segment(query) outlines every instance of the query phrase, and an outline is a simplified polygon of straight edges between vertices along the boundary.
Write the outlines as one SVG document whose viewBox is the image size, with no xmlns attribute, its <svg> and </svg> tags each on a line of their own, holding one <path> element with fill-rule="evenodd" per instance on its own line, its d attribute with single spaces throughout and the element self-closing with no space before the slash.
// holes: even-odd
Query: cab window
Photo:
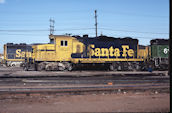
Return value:
<svg viewBox="0 0 172 113">
<path fill-rule="evenodd" d="M 68 46 L 68 42 L 66 40 L 62 40 L 61 42 L 61 46 Z"/>
</svg>

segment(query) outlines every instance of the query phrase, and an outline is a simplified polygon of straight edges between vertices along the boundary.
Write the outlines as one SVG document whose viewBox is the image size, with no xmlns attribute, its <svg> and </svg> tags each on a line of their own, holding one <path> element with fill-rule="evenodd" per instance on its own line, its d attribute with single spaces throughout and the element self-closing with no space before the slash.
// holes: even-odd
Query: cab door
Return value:
<svg viewBox="0 0 172 113">
<path fill-rule="evenodd" d="M 57 60 L 60 61 L 70 61 L 72 52 L 72 39 L 64 38 L 62 39 L 56 39 L 56 52 Z"/>
</svg>

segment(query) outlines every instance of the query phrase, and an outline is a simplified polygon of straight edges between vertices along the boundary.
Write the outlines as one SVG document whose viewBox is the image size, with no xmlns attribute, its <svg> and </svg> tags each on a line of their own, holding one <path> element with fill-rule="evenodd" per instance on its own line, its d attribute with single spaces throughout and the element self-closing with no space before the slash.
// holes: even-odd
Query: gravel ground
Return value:
<svg viewBox="0 0 172 113">
<path fill-rule="evenodd" d="M 129 93 L 121 94 L 123 93 L 117 94 L 101 94 L 79 95 L 66 95 L 62 96 L 52 95 L 42 95 L 36 94 L 28 96 L 22 95 L 6 95 L 0 96 L 0 112 L 5 113 L 37 113 L 68 112 L 170 112 L 170 97 L 168 93 L 158 93 L 158 94 L 147 92 L 143 92 L 145 93 Z"/>
</svg>

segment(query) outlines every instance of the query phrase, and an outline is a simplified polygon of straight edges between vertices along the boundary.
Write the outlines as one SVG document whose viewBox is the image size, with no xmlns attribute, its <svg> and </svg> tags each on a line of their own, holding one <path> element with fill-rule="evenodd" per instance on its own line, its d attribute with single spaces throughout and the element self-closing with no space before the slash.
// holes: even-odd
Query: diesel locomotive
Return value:
<svg viewBox="0 0 172 113">
<path fill-rule="evenodd" d="M 27 57 L 31 57 L 32 45 L 29 45 L 25 43 L 16 44 L 12 43 L 6 43 L 8 44 L 4 44 L 4 56 L 3 63 L 7 66 L 9 67 L 14 66 L 20 66 L 25 62 L 25 58 Z"/>
<path fill-rule="evenodd" d="M 151 46 L 150 44 L 151 53 L 150 62 L 153 62 L 154 66 L 153 64 L 154 67 L 153 68 L 157 70 L 166 70 L 168 69 L 169 59 L 168 61 L 169 57 L 169 40 L 165 39 L 155 39 L 153 40 L 150 41 Z"/>
<path fill-rule="evenodd" d="M 168 55 L 169 51 L 168 40 L 163 39 L 159 39 L 151 40 L 151 44 L 148 46 L 142 46 L 138 44 L 138 40 L 130 37 L 121 38 L 117 38 L 104 36 L 92 37 L 88 37 L 88 35 L 83 35 L 83 37 L 77 36 L 54 35 L 49 35 L 50 43 L 42 44 L 32 45 L 31 57 L 26 55 L 25 56 L 25 61 L 24 70 L 28 70 L 32 69 L 40 71 L 41 70 L 48 70 L 46 71 L 55 70 L 67 70 L 72 71 L 75 67 L 85 65 L 102 65 L 108 67 L 109 70 L 117 71 L 124 70 L 128 70 L 133 71 L 149 69 L 160 69 L 164 70 L 168 69 Z"/>
</svg>

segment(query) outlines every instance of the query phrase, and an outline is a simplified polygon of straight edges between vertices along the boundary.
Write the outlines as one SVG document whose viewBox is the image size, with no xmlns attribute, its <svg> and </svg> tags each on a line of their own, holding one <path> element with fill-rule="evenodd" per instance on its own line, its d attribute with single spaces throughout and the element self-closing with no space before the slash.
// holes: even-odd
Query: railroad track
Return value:
<svg viewBox="0 0 172 113">
<path fill-rule="evenodd" d="M 52 87 L 43 87 L 31 88 L 26 87 L 18 88 L 19 87 L 11 88 L 0 88 L 0 95 L 5 94 L 26 94 L 28 95 L 37 93 L 42 94 L 51 94 L 49 93 L 58 94 L 76 94 L 91 93 L 108 92 L 118 93 L 133 92 L 141 92 L 145 91 L 158 92 L 169 92 L 169 84 L 156 84 L 152 85 L 150 84 L 147 84 L 143 85 L 108 85 L 90 86 L 76 86 L 68 87 L 70 86 Z"/>
<path fill-rule="evenodd" d="M 29 84 L 46 84 L 44 85 L 51 84 L 80 84 L 108 84 L 106 83 L 111 82 L 115 84 L 128 84 L 135 83 L 133 84 L 150 83 L 169 83 L 169 76 L 104 76 L 105 75 L 101 76 L 85 77 L 64 77 L 47 76 L 42 77 L 38 76 L 32 77 L 8 77 L 0 78 L 0 83 L 1 87 L 4 83 L 4 85 L 10 85 L 24 84 L 22 83 Z"/>
<path fill-rule="evenodd" d="M 42 94 L 42 93 L 69 94 L 77 94 L 88 93 L 107 92 L 118 92 L 139 91 L 151 91 L 156 92 L 154 91 L 161 92 L 169 92 L 169 89 L 170 83 L 169 77 L 163 76 L 122 76 L 124 75 L 118 76 L 107 76 L 101 75 L 103 76 L 85 77 L 56 77 L 52 76 L 42 77 L 23 77 L 1 78 L 0 81 L 0 94 L 26 94 L 28 95 L 37 93 Z"/>
</svg>

